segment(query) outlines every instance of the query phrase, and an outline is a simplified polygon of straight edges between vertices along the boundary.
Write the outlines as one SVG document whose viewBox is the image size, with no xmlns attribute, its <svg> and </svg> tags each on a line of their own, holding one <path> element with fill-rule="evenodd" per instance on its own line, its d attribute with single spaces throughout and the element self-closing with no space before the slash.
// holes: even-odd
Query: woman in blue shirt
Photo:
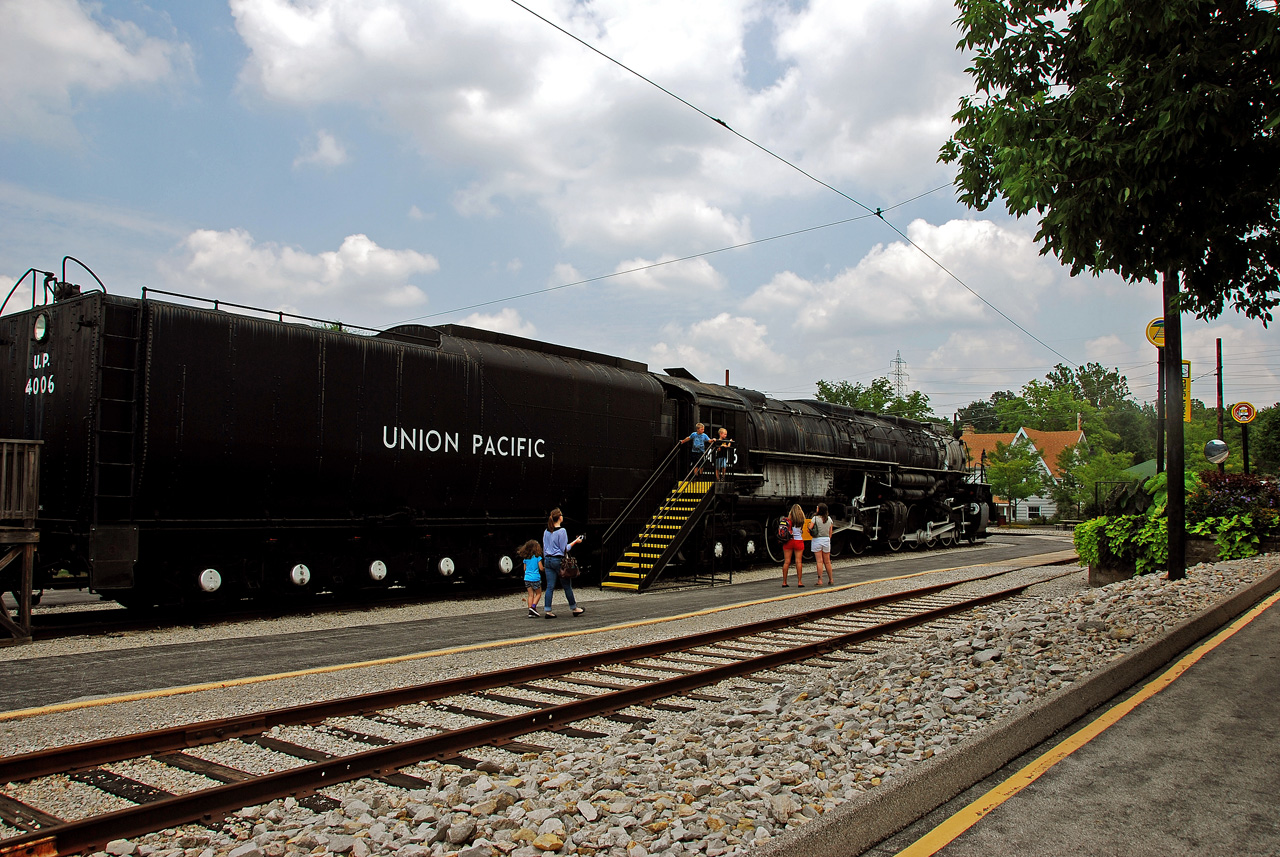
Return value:
<svg viewBox="0 0 1280 857">
<path fill-rule="evenodd" d="M 543 555 L 544 570 L 547 580 L 543 616 L 549 620 L 557 617 L 551 612 L 553 597 L 561 565 L 567 552 L 583 540 L 583 535 L 570 542 L 562 527 L 563 515 L 560 509 L 556 508 L 550 514 L 543 538 Z M 571 580 L 564 578 L 561 582 L 573 616 L 579 616 L 585 611 L 576 604 Z"/>
</svg>

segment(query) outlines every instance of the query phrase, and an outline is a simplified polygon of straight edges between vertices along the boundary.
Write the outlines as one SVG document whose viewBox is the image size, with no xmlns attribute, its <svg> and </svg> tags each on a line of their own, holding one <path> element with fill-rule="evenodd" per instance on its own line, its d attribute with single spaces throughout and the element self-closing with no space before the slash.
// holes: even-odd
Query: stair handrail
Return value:
<svg viewBox="0 0 1280 857">
<path fill-rule="evenodd" d="M 604 532 L 600 542 L 602 551 L 605 544 L 614 536 L 624 520 L 632 513 L 680 451 L 681 445 L 677 443 L 668 453 L 642 486 L 625 506 L 621 512 Z"/>
<path fill-rule="evenodd" d="M 616 535 L 622 524 L 648 494 L 661 476 L 667 469 L 681 449 L 681 444 L 676 444 L 668 453 L 642 486 L 626 505 L 614 521 L 605 531 L 600 540 L 599 554 L 602 576 L 606 567 L 607 544 Z M 671 508 L 673 497 L 669 494 L 658 507 L 638 535 L 636 539 L 643 539 L 649 532 L 649 527 L 655 517 Z M 710 447 L 701 456 L 694 460 L 685 475 L 677 480 L 677 485 L 689 482 L 695 471 L 704 464 L 704 459 L 709 458 Z"/>
<path fill-rule="evenodd" d="M 678 496 L 673 489 L 654 512 L 649 521 L 636 537 L 641 540 L 651 533 L 650 528 L 659 517 L 672 509 L 678 500 Z M 695 460 L 683 477 L 677 480 L 677 487 L 688 483 L 692 480 L 694 473 L 708 456 L 705 452 L 702 456 Z"/>
</svg>

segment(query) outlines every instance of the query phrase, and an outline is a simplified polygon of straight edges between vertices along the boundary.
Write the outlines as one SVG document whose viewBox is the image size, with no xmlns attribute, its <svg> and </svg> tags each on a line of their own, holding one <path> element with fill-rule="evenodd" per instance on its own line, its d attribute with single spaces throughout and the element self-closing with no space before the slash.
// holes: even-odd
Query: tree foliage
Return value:
<svg viewBox="0 0 1280 857">
<path fill-rule="evenodd" d="M 1002 431 L 1002 422 L 996 406 L 999 402 L 1014 398 L 1014 393 L 1007 391 L 997 391 L 986 401 L 976 401 L 958 411 L 957 416 L 961 426 L 971 426 L 977 433 L 994 433 Z"/>
<path fill-rule="evenodd" d="M 1095 409 L 1102 410 L 1113 408 L 1128 400 L 1130 395 L 1127 380 L 1117 369 L 1107 369 L 1097 363 L 1087 363 L 1074 369 L 1059 363 L 1046 376 L 1046 382 L 1054 388 L 1069 392 L 1075 399 L 1086 402 Z"/>
<path fill-rule="evenodd" d="M 946 421 L 932 414 L 928 396 L 919 391 L 914 391 L 905 396 L 898 396 L 891 381 L 886 377 L 879 377 L 866 386 L 859 383 L 817 381 L 818 400 L 878 413 L 899 416 L 921 421 Z"/>
<path fill-rule="evenodd" d="M 1097 514 L 1099 510 L 1095 509 L 1095 494 L 1100 500 L 1106 492 L 1097 492 L 1098 483 L 1112 483 L 1126 480 L 1122 472 L 1133 464 L 1133 454 L 1126 452 L 1112 453 L 1099 449 L 1088 450 L 1077 446 L 1063 449 L 1056 460 L 1059 476 L 1057 483 L 1051 487 L 1050 493 L 1062 516 L 1074 507 L 1080 509 L 1083 514 Z"/>
<path fill-rule="evenodd" d="M 1273 476 L 1280 475 L 1280 402 L 1268 408 L 1260 409 L 1256 418 L 1249 426 L 1250 437 L 1251 469 L 1256 468 L 1257 472 Z"/>
<path fill-rule="evenodd" d="M 960 164 L 956 181 L 963 203 L 983 210 L 999 196 L 1014 216 L 1037 214 L 1042 253 L 1053 253 L 1075 273 L 1113 271 L 1129 281 L 1155 281 L 1158 274 L 1181 271 L 1185 278 L 1184 306 L 1202 317 L 1217 317 L 1227 304 L 1266 323 L 1280 299 L 1280 93 L 1274 79 L 1280 64 L 1280 21 L 1273 7 L 1250 0 L 1019 0 L 957 0 L 962 49 L 976 53 L 970 70 L 976 94 L 963 98 L 955 118 L 960 126 L 941 151 L 940 160 Z"/>
<path fill-rule="evenodd" d="M 1010 502 L 1012 514 L 1015 518 L 1018 503 L 1045 490 L 1051 481 L 1043 469 L 1040 455 L 1030 444 L 1020 443 L 1007 444 L 997 443 L 995 451 L 987 457 L 986 477 L 995 494 Z"/>
</svg>

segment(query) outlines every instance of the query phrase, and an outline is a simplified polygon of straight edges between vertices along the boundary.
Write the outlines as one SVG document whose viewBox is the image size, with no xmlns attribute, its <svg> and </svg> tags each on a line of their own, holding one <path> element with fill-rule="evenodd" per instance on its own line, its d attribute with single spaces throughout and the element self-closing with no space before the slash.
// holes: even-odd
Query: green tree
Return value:
<svg viewBox="0 0 1280 857">
<path fill-rule="evenodd" d="M 996 409 L 997 402 L 1015 398 L 1014 394 L 1009 391 L 997 391 L 987 400 L 979 400 L 971 403 L 957 412 L 957 416 L 962 427 L 966 425 L 971 426 L 979 433 L 994 433 L 1002 430 L 1000 416 Z"/>
<path fill-rule="evenodd" d="M 887 414 L 922 421 L 949 422 L 933 414 L 928 397 L 920 391 L 914 391 L 905 397 L 896 395 L 892 382 L 886 377 L 879 377 L 867 386 L 858 383 L 817 381 L 817 396 L 819 400 L 877 413 Z"/>
<path fill-rule="evenodd" d="M 1050 490 L 1060 515 L 1065 515 L 1077 508 L 1097 514 L 1094 505 L 1096 485 L 1101 482 L 1115 482 L 1125 479 L 1123 471 L 1133 464 L 1133 454 L 1126 452 L 1111 453 L 1100 449 L 1089 450 L 1081 447 L 1068 447 L 1059 454 L 1056 463 L 1059 473 L 1058 481 Z"/>
<path fill-rule="evenodd" d="M 1073 370 L 1064 364 L 1059 364 L 1046 375 L 1046 382 L 1054 388 L 1067 391 L 1074 399 L 1086 402 L 1098 410 L 1107 410 L 1118 406 L 1129 399 L 1130 394 L 1126 378 L 1114 369 L 1109 370 L 1097 363 L 1088 363 Z"/>
<path fill-rule="evenodd" d="M 1280 298 L 1280 89 L 1274 82 L 1280 63 L 1280 21 L 1274 8 L 1249 0 L 1019 0 L 957 0 L 962 49 L 973 52 L 974 95 L 964 97 L 955 118 L 960 126 L 941 151 L 940 161 L 960 164 L 956 180 L 962 202 L 982 210 L 1000 196 L 1011 214 L 1039 217 L 1038 242 L 1076 273 L 1112 271 L 1131 282 L 1181 275 L 1185 281 L 1179 304 L 1202 317 L 1217 317 L 1227 304 L 1267 323 Z"/>
<path fill-rule="evenodd" d="M 1262 408 L 1253 422 L 1249 423 L 1250 457 L 1251 472 L 1274 476 L 1280 474 L 1280 402 L 1268 408 Z M 1234 421 L 1227 419 L 1234 426 Z"/>
<path fill-rule="evenodd" d="M 1044 470 L 1039 453 L 1027 443 L 1007 444 L 1000 442 L 992 454 L 987 457 L 986 476 L 994 494 L 1011 502 L 1011 518 L 1016 518 L 1018 503 L 1043 491 L 1051 481 Z"/>
<path fill-rule="evenodd" d="M 1145 461 L 1154 457 L 1157 418 L 1154 406 L 1150 404 L 1140 405 L 1128 399 L 1104 411 L 1102 415 L 1105 427 L 1119 439 L 1113 451 L 1131 453 L 1135 463 Z"/>
</svg>

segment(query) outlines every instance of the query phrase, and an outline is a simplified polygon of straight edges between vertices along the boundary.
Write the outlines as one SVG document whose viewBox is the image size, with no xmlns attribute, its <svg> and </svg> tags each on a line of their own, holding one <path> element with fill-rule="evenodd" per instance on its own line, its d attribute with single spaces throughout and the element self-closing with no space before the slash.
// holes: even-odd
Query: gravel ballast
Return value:
<svg viewBox="0 0 1280 857">
<path fill-rule="evenodd" d="M 636 711 L 654 720 L 625 727 L 605 720 L 582 725 L 610 735 L 593 741 L 542 733 L 523 740 L 554 748 L 542 754 L 476 750 L 484 771 L 426 762 L 407 771 L 430 781 L 430 788 L 405 790 L 361 780 L 324 790 L 342 809 L 318 814 L 289 799 L 243 810 L 218 830 L 190 827 L 112 843 L 102 853 L 170 857 L 282 857 L 287 854 L 397 855 L 604 854 L 637 857 L 658 853 L 741 854 L 774 847 L 841 807 L 909 776 L 913 769 L 954 753 L 975 736 L 1066 690 L 1280 567 L 1280 557 L 1270 556 L 1194 567 L 1183 582 L 1148 576 L 1089 590 L 1082 569 L 1026 569 L 1007 578 L 1040 581 L 1025 596 L 974 610 L 897 637 L 876 655 L 851 656 L 837 665 L 815 662 L 753 681 L 738 678 L 704 691 L 725 701 L 691 703 L 693 712 Z M 49 745 L 51 733 L 81 740 L 236 711 L 326 697 L 318 682 L 338 682 L 327 694 L 339 695 L 474 672 L 461 657 L 398 665 L 129 703 L 0 723 L 0 735 L 11 753 Z M 631 640 L 689 632 L 707 619 L 539 643 L 525 651 L 485 652 L 485 669 L 587 649 L 616 648 Z M 239 758 L 201 747 L 195 754 L 252 771 L 285 763 L 257 748 Z M 45 800 L 30 784 L 5 787 L 4 792 L 56 813 L 70 794 L 63 790 Z M 190 774 L 168 782 L 146 762 L 117 770 L 176 791 L 186 790 Z M 801 608 L 786 600 L 733 617 L 732 624 Z M 804 598 L 804 609 L 853 595 L 834 592 Z M 1009 585 L 1003 578 L 964 585 L 974 593 Z M 291 727 L 280 735 L 314 746 L 317 739 Z"/>
</svg>

